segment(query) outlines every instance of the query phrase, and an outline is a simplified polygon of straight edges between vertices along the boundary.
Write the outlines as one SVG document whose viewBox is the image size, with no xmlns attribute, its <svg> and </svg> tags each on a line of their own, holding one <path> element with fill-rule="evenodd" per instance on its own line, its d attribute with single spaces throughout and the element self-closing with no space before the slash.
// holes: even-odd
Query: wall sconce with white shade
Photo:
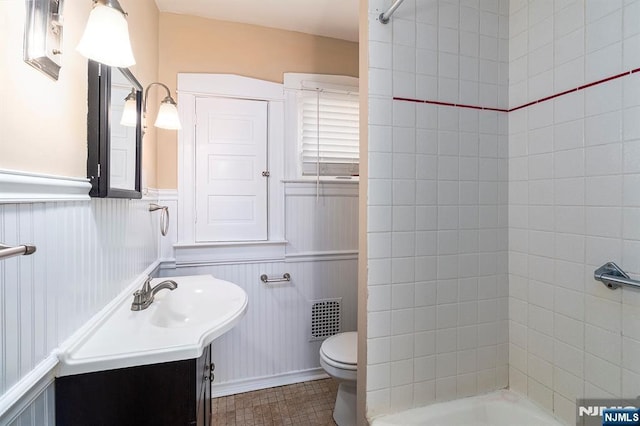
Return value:
<svg viewBox="0 0 640 426">
<path fill-rule="evenodd" d="M 82 37 L 78 45 L 77 49 L 83 56 L 106 65 L 122 68 L 126 68 L 135 64 L 135 60 L 133 54 L 130 41 L 126 14 L 117 0 L 93 0 L 94 4 Z"/>
<path fill-rule="evenodd" d="M 168 87 L 162 83 L 158 82 L 153 82 L 147 86 L 144 92 L 143 122 L 144 130 L 147 127 L 145 121 L 147 108 L 148 92 L 153 85 L 158 85 L 163 87 L 167 93 L 166 97 L 162 101 L 154 125 L 155 127 L 172 130 L 178 130 L 182 129 L 177 109 L 177 104 L 171 95 Z M 135 127 L 137 122 L 136 109 L 136 92 L 133 90 L 125 99 L 125 104 L 121 120 L 121 125 Z"/>
</svg>

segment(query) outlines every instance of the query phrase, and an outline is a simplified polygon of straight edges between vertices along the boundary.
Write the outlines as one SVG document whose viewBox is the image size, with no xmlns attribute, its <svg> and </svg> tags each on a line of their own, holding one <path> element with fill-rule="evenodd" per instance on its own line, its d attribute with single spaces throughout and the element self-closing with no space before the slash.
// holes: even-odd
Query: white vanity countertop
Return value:
<svg viewBox="0 0 640 426">
<path fill-rule="evenodd" d="M 147 309 L 140 311 L 130 311 L 133 296 L 125 299 L 89 333 L 63 350 L 58 355 L 60 362 L 57 375 L 62 376 L 196 358 L 200 357 L 205 347 L 215 339 L 233 328 L 246 312 L 248 300 L 246 292 L 235 284 L 206 275 L 154 278 L 151 283 L 152 287 L 167 279 L 177 282 L 178 288 L 172 291 L 165 289 L 158 292 L 153 302 Z"/>
</svg>

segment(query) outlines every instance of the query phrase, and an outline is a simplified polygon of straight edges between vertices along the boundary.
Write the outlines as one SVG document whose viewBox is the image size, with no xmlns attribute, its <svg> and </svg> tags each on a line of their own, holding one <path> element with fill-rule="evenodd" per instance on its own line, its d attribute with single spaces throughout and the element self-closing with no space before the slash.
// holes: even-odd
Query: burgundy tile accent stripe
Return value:
<svg viewBox="0 0 640 426">
<path fill-rule="evenodd" d="M 502 112 L 508 112 L 508 110 L 504 109 L 489 107 L 485 107 L 472 105 L 452 103 L 438 101 L 428 100 L 420 100 L 411 98 L 393 97 L 393 100 L 397 100 L 410 102 L 431 104 L 435 105 L 474 109 L 481 110 L 488 110 Z"/>
<path fill-rule="evenodd" d="M 509 109 L 505 109 L 464 104 L 461 104 L 445 102 L 429 100 L 422 100 L 410 98 L 398 97 L 393 97 L 393 100 L 430 104 L 434 105 L 455 107 L 502 112 L 511 112 L 536 104 L 550 100 L 571 93 L 575 92 L 607 82 L 629 75 L 640 72 L 640 67 L 632 70 L 628 71 L 596 81 L 588 83 L 578 87 L 555 94 Z"/>
</svg>

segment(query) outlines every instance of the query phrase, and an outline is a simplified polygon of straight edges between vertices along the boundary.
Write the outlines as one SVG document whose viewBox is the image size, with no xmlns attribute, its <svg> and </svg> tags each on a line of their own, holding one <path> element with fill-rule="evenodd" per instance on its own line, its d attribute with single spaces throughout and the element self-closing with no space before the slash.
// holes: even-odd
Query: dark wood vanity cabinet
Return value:
<svg viewBox="0 0 640 426">
<path fill-rule="evenodd" d="M 88 425 L 103 426 L 164 426 L 209 426 L 211 422 L 211 394 L 210 377 L 212 376 L 211 349 L 208 345 L 199 359 L 186 360 L 75 375 L 56 378 L 55 382 L 56 426 L 84 426 Z"/>
</svg>

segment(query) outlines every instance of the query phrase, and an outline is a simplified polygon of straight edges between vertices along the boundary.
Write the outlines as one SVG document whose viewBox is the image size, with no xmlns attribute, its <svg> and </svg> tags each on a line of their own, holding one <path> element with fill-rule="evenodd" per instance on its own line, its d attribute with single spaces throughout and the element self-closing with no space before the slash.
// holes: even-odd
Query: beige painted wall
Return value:
<svg viewBox="0 0 640 426">
<path fill-rule="evenodd" d="M 160 12 L 159 67 L 159 79 L 175 91 L 178 72 L 219 73 L 236 74 L 281 83 L 285 72 L 336 74 L 358 76 L 358 43 L 263 27 Z M 175 131 L 158 130 L 158 188 L 177 188 L 177 137 Z"/>
<path fill-rule="evenodd" d="M 75 177 L 86 177 L 87 141 L 87 60 L 75 51 L 92 6 L 92 1 L 66 1 L 64 5 L 63 60 L 59 79 L 55 81 L 23 61 L 23 36 L 26 11 L 24 0 L 2 0 L 0 4 L 0 78 L 3 83 L 0 87 L 0 168 Z M 134 54 L 138 63 L 131 69 L 143 84 L 156 80 L 158 67 L 158 10 L 153 0 L 121 0 L 121 4 L 127 12 Z M 145 138 L 144 151 L 144 164 L 146 179 L 150 186 L 155 186 L 155 133 L 150 131 Z"/>
</svg>

